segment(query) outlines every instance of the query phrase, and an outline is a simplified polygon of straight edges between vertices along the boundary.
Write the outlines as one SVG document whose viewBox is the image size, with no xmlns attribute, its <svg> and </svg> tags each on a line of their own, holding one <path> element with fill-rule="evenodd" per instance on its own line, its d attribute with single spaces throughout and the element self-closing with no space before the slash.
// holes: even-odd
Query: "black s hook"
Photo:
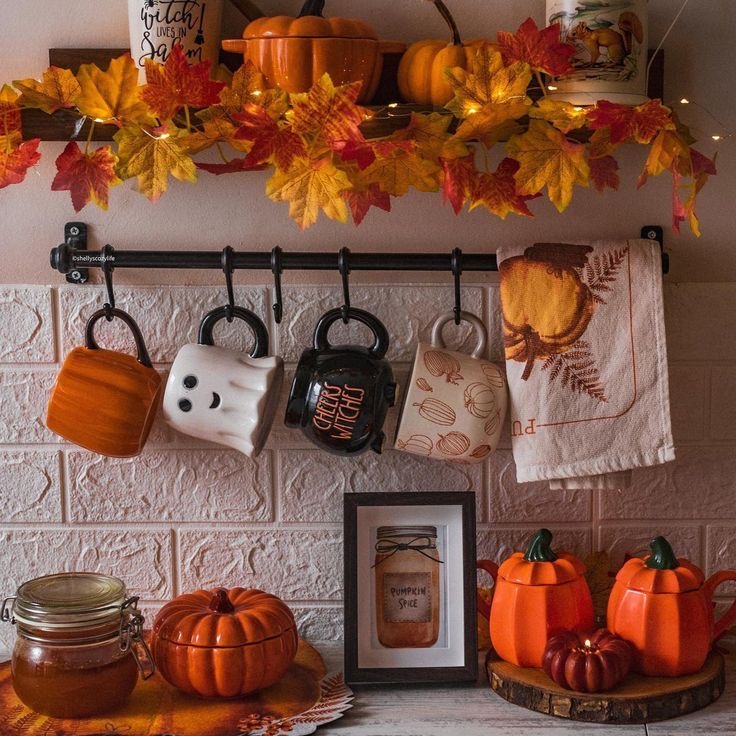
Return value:
<svg viewBox="0 0 736 736">
<path fill-rule="evenodd" d="M 460 277 L 462 273 L 462 251 L 459 247 L 452 250 L 451 259 L 451 269 L 454 279 L 454 306 L 453 310 L 455 325 L 461 325 L 461 292 Z"/>
<path fill-rule="evenodd" d="M 101 250 L 102 262 L 101 267 L 103 272 L 107 294 L 107 301 L 104 305 L 105 319 L 109 322 L 113 320 L 113 312 L 115 309 L 115 299 L 114 295 L 112 274 L 114 269 L 114 247 L 107 243 Z"/>
<path fill-rule="evenodd" d="M 283 270 L 282 262 L 281 258 L 282 254 L 282 249 L 276 245 L 271 252 L 271 268 L 274 278 L 275 302 L 273 305 L 274 319 L 276 324 L 281 323 L 283 312 L 283 307 L 281 281 L 281 274 Z"/>
<path fill-rule="evenodd" d="M 226 318 L 229 323 L 233 322 L 235 305 L 234 300 L 233 280 L 232 276 L 234 268 L 233 263 L 233 258 L 234 252 L 231 246 L 227 246 L 222 250 L 221 261 L 221 265 L 225 274 L 228 299 L 228 304 L 226 307 Z"/>
<path fill-rule="evenodd" d="M 350 269 L 349 264 L 350 249 L 346 247 L 342 247 L 338 254 L 338 269 L 341 275 L 342 280 L 343 298 L 343 305 L 341 311 L 343 323 L 348 324 L 350 307 L 349 280 Z"/>
</svg>

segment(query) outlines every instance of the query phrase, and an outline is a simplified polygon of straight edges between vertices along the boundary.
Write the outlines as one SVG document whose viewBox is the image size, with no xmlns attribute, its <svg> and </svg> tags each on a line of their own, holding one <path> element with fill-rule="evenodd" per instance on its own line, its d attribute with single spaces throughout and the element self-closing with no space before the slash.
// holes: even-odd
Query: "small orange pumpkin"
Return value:
<svg viewBox="0 0 736 736">
<path fill-rule="evenodd" d="M 716 587 L 727 580 L 736 580 L 736 569 L 717 572 L 706 580 L 701 570 L 688 560 L 675 557 L 670 545 L 664 537 L 656 537 L 650 544 L 651 555 L 643 559 L 633 558 L 627 561 L 618 573 L 608 602 L 607 621 L 609 630 L 631 642 L 634 648 L 633 670 L 651 676 L 680 676 L 701 670 L 714 641 L 725 633 L 736 621 L 736 602 L 734 602 L 720 620 L 714 623 L 713 596 Z"/>
<path fill-rule="evenodd" d="M 156 666 L 168 682 L 183 691 L 205 697 L 229 698 L 248 694 L 270 686 L 283 677 L 296 654 L 298 639 L 294 617 L 290 609 L 277 597 L 259 590 L 235 587 L 229 590 L 219 588 L 213 591 L 200 590 L 179 596 L 165 605 L 156 617 L 152 631 L 151 648 Z"/>
<path fill-rule="evenodd" d="M 362 85 L 358 98 L 359 103 L 368 103 L 374 95 L 379 82 L 383 63 L 382 52 L 402 51 L 405 45 L 394 42 L 379 42 L 377 34 L 367 23 L 359 19 L 335 17 L 327 18 L 321 16 L 326 0 L 306 0 L 298 17 L 278 16 L 257 18 L 246 26 L 242 39 L 223 40 L 223 50 L 244 54 L 244 61 L 249 60 L 262 72 L 269 86 L 278 86 L 290 93 L 307 92 L 326 72 L 336 86 L 360 81 Z"/>
<path fill-rule="evenodd" d="M 444 74 L 446 68 L 459 67 L 463 69 L 469 69 L 478 42 L 463 44 L 456 23 L 445 3 L 441 0 L 431 0 L 451 30 L 452 40 L 449 44 L 444 40 L 420 40 L 410 45 L 400 61 L 398 72 L 398 84 L 402 97 L 408 102 L 439 107 L 446 105 L 453 97 L 454 93 Z"/>
<path fill-rule="evenodd" d="M 493 647 L 501 658 L 516 665 L 527 667 L 541 667 L 546 646 L 550 637 L 565 630 L 590 631 L 594 624 L 594 616 L 592 598 L 584 576 L 585 569 L 581 559 L 566 553 L 555 554 L 551 548 L 552 533 L 546 529 L 539 529 L 532 538 L 526 552 L 515 552 L 497 568 L 497 579 L 490 615 L 490 633 Z M 479 566 L 493 574 L 494 565 L 488 561 L 480 561 Z"/>
</svg>

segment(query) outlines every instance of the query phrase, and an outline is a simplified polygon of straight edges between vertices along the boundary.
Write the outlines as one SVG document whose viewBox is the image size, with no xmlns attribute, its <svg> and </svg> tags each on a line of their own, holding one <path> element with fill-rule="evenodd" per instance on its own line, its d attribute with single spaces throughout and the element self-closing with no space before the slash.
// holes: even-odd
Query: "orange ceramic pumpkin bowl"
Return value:
<svg viewBox="0 0 736 736">
<path fill-rule="evenodd" d="M 321 15 L 325 0 L 306 0 L 299 17 L 279 16 L 258 18 L 247 25 L 241 39 L 223 40 L 223 50 L 243 54 L 244 62 L 250 60 L 262 73 L 270 86 L 277 86 L 291 93 L 304 93 L 327 72 L 335 85 L 339 86 L 358 81 L 362 84 L 357 101 L 362 104 L 368 103 L 374 96 L 379 82 L 383 64 L 383 53 L 404 51 L 405 45 L 397 42 L 381 42 L 372 28 L 362 20 L 336 17 L 326 18 Z"/>
<path fill-rule="evenodd" d="M 268 687 L 283 678 L 296 653 L 299 640 L 292 611 L 277 597 L 259 590 L 236 587 L 229 590 L 221 588 L 211 591 L 201 590 L 181 595 L 163 607 L 156 618 L 152 632 L 151 649 L 155 663 L 164 679 L 184 692 L 210 698 L 232 698 L 248 694 Z"/>
</svg>

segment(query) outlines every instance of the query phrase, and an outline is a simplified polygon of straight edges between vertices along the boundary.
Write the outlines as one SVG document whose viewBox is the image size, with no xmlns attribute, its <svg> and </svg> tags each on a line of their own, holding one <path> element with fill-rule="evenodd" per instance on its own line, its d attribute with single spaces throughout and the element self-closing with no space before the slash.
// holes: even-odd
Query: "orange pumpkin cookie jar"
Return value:
<svg viewBox="0 0 736 736">
<path fill-rule="evenodd" d="M 546 646 L 550 637 L 565 630 L 590 631 L 594 625 L 593 603 L 584 574 L 585 569 L 581 560 L 572 554 L 563 553 L 555 554 L 551 548 L 552 533 L 545 528 L 535 533 L 525 553 L 515 552 L 500 565 L 490 613 L 490 634 L 493 647 L 501 658 L 516 665 L 527 667 L 541 667 Z"/>
<path fill-rule="evenodd" d="M 270 686 L 283 677 L 297 652 L 298 638 L 295 621 L 291 610 L 277 597 L 259 590 L 235 587 L 229 590 L 222 588 L 212 591 L 200 590 L 179 596 L 161 609 L 153 626 L 151 650 L 159 671 L 168 682 L 183 691 L 205 697 L 230 698 L 248 694 Z"/>
</svg>

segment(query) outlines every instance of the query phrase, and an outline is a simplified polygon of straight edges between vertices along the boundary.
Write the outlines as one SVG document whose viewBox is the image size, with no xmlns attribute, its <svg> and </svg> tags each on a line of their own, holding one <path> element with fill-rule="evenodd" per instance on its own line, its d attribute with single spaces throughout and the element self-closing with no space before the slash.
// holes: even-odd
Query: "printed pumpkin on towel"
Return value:
<svg viewBox="0 0 736 736">
<path fill-rule="evenodd" d="M 550 480 L 559 488 L 623 487 L 628 478 L 621 471 L 675 459 L 670 424 L 661 281 L 661 256 L 657 242 L 633 240 L 584 244 L 539 243 L 526 248 L 503 248 L 498 251 L 505 354 L 511 402 L 512 443 L 519 481 Z"/>
</svg>

